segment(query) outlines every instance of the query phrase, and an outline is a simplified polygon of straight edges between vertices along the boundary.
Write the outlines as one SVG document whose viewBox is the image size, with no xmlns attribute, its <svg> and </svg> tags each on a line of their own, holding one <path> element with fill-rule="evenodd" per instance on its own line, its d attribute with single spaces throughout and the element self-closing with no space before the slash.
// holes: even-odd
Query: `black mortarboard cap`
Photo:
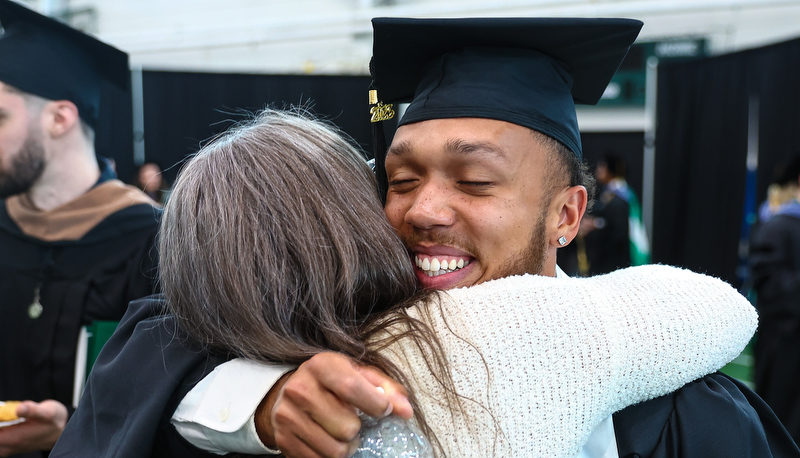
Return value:
<svg viewBox="0 0 800 458">
<path fill-rule="evenodd" d="M 582 153 L 574 103 L 596 104 L 639 33 L 643 22 L 629 19 L 561 18 L 487 18 L 441 19 L 377 18 L 372 20 L 374 29 L 373 56 L 371 67 L 373 86 L 381 102 L 392 103 L 411 102 L 399 125 L 433 119 L 467 117 L 487 118 L 505 121 L 531 128 L 558 140 L 580 157 Z"/>
<path fill-rule="evenodd" d="M 83 120 L 92 127 L 96 126 L 98 119 L 102 86 L 109 82 L 126 91 L 130 83 L 130 75 L 127 54 L 90 36 L 56 20 L 46 17 L 10 0 L 0 0 L 0 77 L 0 81 L 26 92 L 51 100 L 69 100 L 75 104 Z"/>
</svg>

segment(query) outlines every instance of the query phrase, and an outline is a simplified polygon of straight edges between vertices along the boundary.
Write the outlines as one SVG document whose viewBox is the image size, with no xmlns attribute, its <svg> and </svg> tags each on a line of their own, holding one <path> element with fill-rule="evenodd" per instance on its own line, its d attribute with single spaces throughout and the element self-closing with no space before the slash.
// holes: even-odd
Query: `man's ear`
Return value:
<svg viewBox="0 0 800 458">
<path fill-rule="evenodd" d="M 553 246 L 560 247 L 569 244 L 576 236 L 580 227 L 581 220 L 586 210 L 588 201 L 588 194 L 586 188 L 582 186 L 572 186 L 558 194 L 555 199 L 556 209 L 558 213 L 558 220 L 556 230 L 553 234 L 549 243 Z"/>
<path fill-rule="evenodd" d="M 60 100 L 56 101 L 49 101 L 43 110 L 46 125 L 45 128 L 51 137 L 56 138 L 60 137 L 69 132 L 75 128 L 79 128 L 80 120 L 78 110 L 73 102 L 66 100 Z"/>
</svg>

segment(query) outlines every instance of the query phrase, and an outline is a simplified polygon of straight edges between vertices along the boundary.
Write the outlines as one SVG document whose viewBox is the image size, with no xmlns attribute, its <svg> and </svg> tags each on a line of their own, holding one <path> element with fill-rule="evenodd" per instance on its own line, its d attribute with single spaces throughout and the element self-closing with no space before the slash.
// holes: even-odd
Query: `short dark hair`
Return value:
<svg viewBox="0 0 800 458">
<path fill-rule="evenodd" d="M 555 193 L 561 188 L 576 186 L 582 186 L 586 189 L 588 197 L 587 206 L 587 211 L 593 207 L 596 188 L 596 179 L 590 172 L 587 164 L 571 150 L 562 143 L 544 134 L 532 130 L 535 139 L 544 145 L 549 154 L 549 161 L 550 173 L 546 174 L 544 205 L 548 205 Z"/>
<path fill-rule="evenodd" d="M 798 153 L 788 160 L 783 162 L 776 167 L 774 183 L 782 186 L 793 185 L 797 185 L 800 180 L 800 153 Z"/>
</svg>

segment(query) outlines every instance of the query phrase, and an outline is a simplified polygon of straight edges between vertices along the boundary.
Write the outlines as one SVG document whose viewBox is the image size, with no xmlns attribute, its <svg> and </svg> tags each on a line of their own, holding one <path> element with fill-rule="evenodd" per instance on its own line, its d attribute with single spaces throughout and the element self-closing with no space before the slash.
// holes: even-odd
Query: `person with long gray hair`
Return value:
<svg viewBox="0 0 800 458">
<path fill-rule="evenodd" d="M 120 413 L 118 395 L 139 399 L 140 410 L 163 411 L 170 417 L 185 393 L 179 386 L 193 383 L 219 361 L 238 358 L 260 364 L 298 365 L 319 353 L 333 350 L 385 373 L 408 387 L 415 421 L 440 456 L 574 456 L 593 429 L 614 410 L 669 392 L 722 366 L 739 354 L 754 332 L 757 317 L 747 300 L 721 280 L 668 266 L 643 266 L 585 280 L 531 275 L 512 276 L 445 292 L 418 289 L 407 251 L 384 216 L 371 170 L 358 151 L 332 126 L 296 113 L 266 109 L 252 120 L 233 129 L 203 147 L 183 168 L 166 206 L 159 241 L 162 296 L 145 305 L 160 310 L 144 321 L 128 317 L 97 360 L 100 368 L 91 375 L 87 391 L 53 456 L 103 456 L 113 450 L 116 456 L 193 456 L 178 452 L 134 412 Z M 217 358 L 199 371 L 170 371 L 171 351 L 185 344 Z M 136 375 L 143 364 L 170 372 L 158 380 Z M 170 328 L 152 346 L 143 346 L 159 326 Z"/>
</svg>

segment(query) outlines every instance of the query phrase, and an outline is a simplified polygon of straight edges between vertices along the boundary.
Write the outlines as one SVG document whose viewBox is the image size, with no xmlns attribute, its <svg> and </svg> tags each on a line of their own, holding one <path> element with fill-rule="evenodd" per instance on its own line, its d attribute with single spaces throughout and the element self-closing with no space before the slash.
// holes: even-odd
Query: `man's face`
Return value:
<svg viewBox="0 0 800 458">
<path fill-rule="evenodd" d="M 515 274 L 541 273 L 547 254 L 545 179 L 547 168 L 547 153 L 529 129 L 506 122 L 473 118 L 431 120 L 407 125 L 398 129 L 386 158 L 386 167 L 389 183 L 385 212 L 389 220 L 411 252 L 417 265 L 417 277 L 424 287 L 443 289 L 473 285 L 485 281 Z"/>
<path fill-rule="evenodd" d="M 45 158 L 41 131 L 29 116 L 29 110 L 26 104 L 24 97 L 17 93 L 8 91 L 2 82 L 0 82 L 0 198 L 5 198 L 26 192 L 41 176 L 44 170 Z"/>
</svg>

